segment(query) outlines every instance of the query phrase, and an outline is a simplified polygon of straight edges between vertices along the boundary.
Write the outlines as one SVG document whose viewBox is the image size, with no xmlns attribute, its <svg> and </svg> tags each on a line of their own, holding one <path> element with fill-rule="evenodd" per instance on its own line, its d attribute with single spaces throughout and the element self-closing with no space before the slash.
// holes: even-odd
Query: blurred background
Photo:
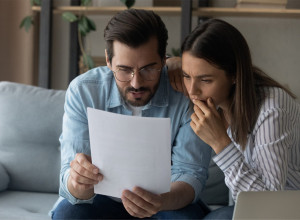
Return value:
<svg viewBox="0 0 300 220">
<path fill-rule="evenodd" d="M 257 15 L 253 16 L 245 14 L 242 15 L 226 14 L 227 15 L 217 14 L 213 16 L 223 19 L 238 28 L 244 36 L 249 44 L 254 64 L 261 68 L 270 75 L 284 85 L 290 88 L 297 96 L 299 101 L 300 93 L 300 57 L 299 53 L 300 49 L 300 14 L 299 9 L 295 9 L 299 12 L 292 15 L 287 14 L 279 15 Z M 10 81 L 34 85 L 38 85 L 38 78 L 40 22 L 40 13 L 37 9 L 33 11 L 30 2 L 35 0 L 0 0 L 0 81 Z M 70 33 L 70 22 L 62 18 L 62 13 L 57 13 L 52 14 L 51 55 L 51 73 L 50 84 L 52 89 L 66 89 L 69 83 Z M 83 43 L 86 53 L 92 56 L 96 65 L 103 65 L 103 60 L 105 47 L 103 37 L 103 31 L 107 23 L 115 12 L 100 14 L 87 14 L 88 18 L 94 22 L 96 27 L 96 31 L 92 31 L 85 36 Z M 161 15 L 166 25 L 169 32 L 169 38 L 167 52 L 172 56 L 180 48 L 181 38 L 181 12 L 176 13 Z M 208 1 L 204 1 L 207 6 L 219 8 L 249 8 L 253 7 L 252 3 L 246 0 L 212 0 Z M 133 7 L 181 7 L 181 0 L 136 0 Z M 293 2 L 296 8 L 300 1 L 276 0 L 260 0 L 262 1 L 253 8 L 261 8 L 265 7 L 277 9 L 284 9 L 288 7 L 293 7 Z M 124 7 L 124 3 L 118 0 L 92 0 L 88 7 Z M 27 32 L 19 27 L 22 19 L 31 14 L 34 23 Z M 52 4 L 54 8 L 70 5 L 71 0 L 53 0 Z M 192 30 L 198 23 L 198 15 L 192 15 Z M 193 10 L 197 10 L 199 1 L 193 1 Z M 256 4 L 259 0 L 252 0 Z M 277 4 L 271 5 L 272 2 Z"/>
</svg>

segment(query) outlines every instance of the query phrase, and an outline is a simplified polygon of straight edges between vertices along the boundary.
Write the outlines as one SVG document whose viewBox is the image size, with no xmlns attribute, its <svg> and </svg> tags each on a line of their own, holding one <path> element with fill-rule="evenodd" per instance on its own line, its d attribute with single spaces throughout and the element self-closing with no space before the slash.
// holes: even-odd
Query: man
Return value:
<svg viewBox="0 0 300 220">
<path fill-rule="evenodd" d="M 107 67 L 98 67 L 76 78 L 70 85 L 66 93 L 65 110 L 63 121 L 63 130 L 60 138 L 62 163 L 60 181 L 60 196 L 66 199 L 59 200 L 56 208 L 53 213 L 53 219 L 83 219 L 132 218 L 136 217 L 141 218 L 149 217 L 161 219 L 186 218 L 200 218 L 204 216 L 204 212 L 198 203 L 199 195 L 205 184 L 211 152 L 210 147 L 200 140 L 194 133 L 190 127 L 190 121 L 189 100 L 182 94 L 173 90 L 170 85 L 165 65 L 165 57 L 168 34 L 165 26 L 160 17 L 151 11 L 131 9 L 117 14 L 109 22 L 105 30 L 104 36 L 106 43 L 106 57 Z M 120 114 L 147 117 L 154 117 L 171 118 L 172 148 L 172 180 L 170 192 L 158 195 L 149 192 L 136 186 L 132 191 L 124 189 L 121 199 L 94 194 L 94 186 L 105 177 L 97 167 L 92 164 L 90 154 L 90 148 L 87 115 L 87 107 L 99 109 Z"/>
</svg>

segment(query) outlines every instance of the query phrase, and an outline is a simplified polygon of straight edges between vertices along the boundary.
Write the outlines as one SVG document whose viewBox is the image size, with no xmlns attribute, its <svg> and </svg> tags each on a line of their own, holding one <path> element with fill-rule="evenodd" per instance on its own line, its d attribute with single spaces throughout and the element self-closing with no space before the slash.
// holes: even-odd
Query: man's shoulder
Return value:
<svg viewBox="0 0 300 220">
<path fill-rule="evenodd" d="M 171 87 L 173 86 L 169 86 L 169 99 L 170 105 L 174 105 L 189 106 L 190 104 L 190 99 L 181 92 L 176 91 Z"/>
<path fill-rule="evenodd" d="M 188 97 L 187 97 L 181 92 L 179 92 L 173 89 L 169 80 L 169 79 L 166 69 L 163 73 L 162 80 L 162 88 L 165 88 L 164 92 L 163 92 L 158 95 L 166 96 L 169 101 L 169 107 L 180 106 L 184 107 L 189 106 L 190 101 Z"/>
<path fill-rule="evenodd" d="M 67 91 L 67 96 L 69 100 L 74 100 L 77 102 L 81 102 L 81 104 L 84 108 L 89 107 L 93 107 L 99 109 L 105 109 L 107 105 L 109 105 L 111 101 L 110 100 L 112 96 L 115 97 L 115 92 L 119 91 L 114 87 L 114 78 L 112 73 L 109 68 L 105 67 L 98 67 L 88 71 L 85 73 L 80 75 L 73 80 L 70 84 Z"/>
<path fill-rule="evenodd" d="M 113 76 L 113 75 L 110 69 L 106 66 L 101 66 L 92 69 L 78 76 L 71 82 L 70 86 L 72 87 L 91 86 L 96 85 L 100 85 L 104 83 L 106 83 L 112 80 Z"/>
</svg>

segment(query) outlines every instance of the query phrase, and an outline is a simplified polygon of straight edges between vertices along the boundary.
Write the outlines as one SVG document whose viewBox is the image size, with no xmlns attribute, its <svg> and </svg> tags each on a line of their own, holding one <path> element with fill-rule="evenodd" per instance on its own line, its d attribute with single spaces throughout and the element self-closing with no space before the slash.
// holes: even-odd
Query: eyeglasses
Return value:
<svg viewBox="0 0 300 220">
<path fill-rule="evenodd" d="M 114 75 L 115 75 L 116 79 L 122 82 L 127 82 L 131 81 L 134 76 L 135 72 L 134 70 L 130 68 L 120 67 L 115 71 L 113 71 Z M 148 81 L 152 81 L 157 79 L 158 75 L 158 74 L 161 70 L 162 69 L 157 69 L 150 67 L 146 67 L 139 70 L 138 71 L 142 79 Z"/>
</svg>

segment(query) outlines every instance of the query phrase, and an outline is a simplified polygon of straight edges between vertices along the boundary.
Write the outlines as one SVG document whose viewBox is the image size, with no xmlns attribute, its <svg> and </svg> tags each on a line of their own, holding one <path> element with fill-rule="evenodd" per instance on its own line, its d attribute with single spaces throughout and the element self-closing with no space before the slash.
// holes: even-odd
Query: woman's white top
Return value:
<svg viewBox="0 0 300 220">
<path fill-rule="evenodd" d="M 268 95 L 262 104 L 259 115 L 252 133 L 248 135 L 248 139 L 245 151 L 242 151 L 240 146 L 232 139 L 230 127 L 227 132 L 232 141 L 225 149 L 213 158 L 215 162 L 225 174 L 225 182 L 231 191 L 234 200 L 236 200 L 237 194 L 242 191 L 264 191 L 268 190 L 272 191 L 283 190 L 300 190 L 300 105 L 290 96 L 283 89 L 272 87 L 266 89 Z"/>
</svg>

